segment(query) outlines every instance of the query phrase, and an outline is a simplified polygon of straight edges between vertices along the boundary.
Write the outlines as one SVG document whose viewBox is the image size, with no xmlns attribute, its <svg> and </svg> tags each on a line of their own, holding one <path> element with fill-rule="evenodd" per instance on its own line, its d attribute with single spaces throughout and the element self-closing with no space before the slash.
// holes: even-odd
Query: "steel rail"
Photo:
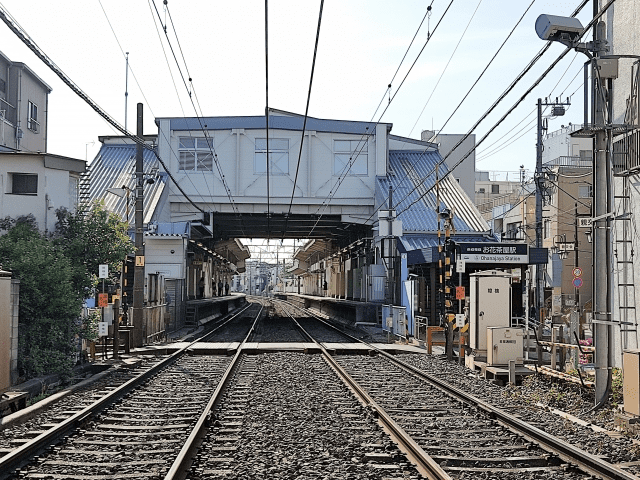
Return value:
<svg viewBox="0 0 640 480">
<path fill-rule="evenodd" d="M 185 479 L 192 461 L 196 454 L 202 439 L 210 425 L 211 413 L 215 407 L 219 404 L 221 398 L 221 394 L 227 386 L 231 379 L 236 368 L 244 346 L 253 333 L 257 322 L 261 316 L 264 309 L 264 305 L 262 305 L 249 331 L 244 339 L 238 347 L 235 354 L 202 413 L 166 475 L 165 480 Z"/>
<path fill-rule="evenodd" d="M 4 480 L 11 477 L 13 471 L 29 463 L 33 457 L 42 453 L 51 446 L 58 443 L 73 431 L 79 428 L 88 420 L 132 391 L 157 373 L 173 364 L 184 355 L 188 353 L 189 348 L 202 339 L 197 339 L 182 348 L 167 358 L 159 362 L 144 372 L 133 378 L 87 407 L 11 452 L 0 459 L 0 480 Z M 249 308 L 251 303 L 234 315 L 227 321 L 232 320 Z M 202 337 L 207 339 L 220 326 Z"/>
<path fill-rule="evenodd" d="M 317 341 L 303 328 L 289 311 L 282 309 L 290 317 L 303 334 L 319 347 L 324 359 L 345 384 L 356 396 L 361 403 L 375 412 L 378 419 L 391 438 L 407 456 L 409 460 L 413 463 L 421 474 L 432 480 L 451 480 L 451 478 L 429 454 L 425 452 L 405 430 L 392 419 L 389 415 L 346 371 L 342 366 L 338 364 L 322 343 Z"/>
<path fill-rule="evenodd" d="M 302 308 L 292 303 L 286 302 L 291 306 L 300 310 L 357 342 L 366 345 L 404 370 L 434 385 L 465 402 L 473 404 L 516 433 L 535 443 L 548 452 L 556 454 L 562 459 L 579 467 L 587 473 L 613 479 L 630 480 L 638 480 L 639 477 L 627 472 L 613 464 L 605 461 L 546 432 L 518 418 L 511 414 L 451 385 L 444 381 L 398 359 L 387 352 L 369 343 L 343 332 L 335 326 L 316 315 L 310 310 Z"/>
</svg>

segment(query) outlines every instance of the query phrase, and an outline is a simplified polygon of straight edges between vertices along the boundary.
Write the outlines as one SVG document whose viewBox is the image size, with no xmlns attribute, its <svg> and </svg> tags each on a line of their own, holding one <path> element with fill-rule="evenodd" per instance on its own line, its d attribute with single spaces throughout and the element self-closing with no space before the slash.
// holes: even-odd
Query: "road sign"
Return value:
<svg viewBox="0 0 640 480">
<path fill-rule="evenodd" d="M 99 336 L 107 336 L 108 334 L 108 323 L 106 322 L 99 322 L 98 324 Z"/>
<path fill-rule="evenodd" d="M 106 293 L 99 293 L 98 296 L 98 307 L 107 307 L 108 305 L 108 294 Z"/>
<path fill-rule="evenodd" d="M 99 278 L 108 278 L 108 265 L 106 264 L 100 264 L 99 267 Z"/>
<path fill-rule="evenodd" d="M 578 277 L 575 277 L 572 282 L 573 286 L 578 289 L 581 288 L 584 282 L 583 282 L 582 278 Z"/>
<path fill-rule="evenodd" d="M 579 217 L 577 218 L 578 222 L 578 227 L 583 228 L 588 228 L 592 227 L 592 218 L 590 217 Z"/>
<path fill-rule="evenodd" d="M 579 267 L 575 267 L 572 272 L 574 277 L 581 277 L 582 273 L 583 273 L 581 268 Z"/>
</svg>

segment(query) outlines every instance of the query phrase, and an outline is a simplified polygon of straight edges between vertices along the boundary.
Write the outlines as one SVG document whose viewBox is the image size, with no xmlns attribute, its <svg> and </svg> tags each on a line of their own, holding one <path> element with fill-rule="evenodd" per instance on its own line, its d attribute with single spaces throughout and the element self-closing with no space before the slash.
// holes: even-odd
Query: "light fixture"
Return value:
<svg viewBox="0 0 640 480">
<path fill-rule="evenodd" d="M 592 231 L 593 230 L 589 229 L 585 232 L 585 234 L 587 238 L 588 243 L 592 243 Z"/>
</svg>

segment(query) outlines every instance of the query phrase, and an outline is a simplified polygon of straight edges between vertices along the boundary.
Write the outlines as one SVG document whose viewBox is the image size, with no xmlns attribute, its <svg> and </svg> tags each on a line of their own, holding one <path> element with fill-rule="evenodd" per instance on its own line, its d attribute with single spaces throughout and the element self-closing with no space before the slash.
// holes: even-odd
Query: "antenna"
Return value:
<svg viewBox="0 0 640 480">
<path fill-rule="evenodd" d="M 129 61 L 128 63 L 129 52 L 126 52 L 126 63 L 125 84 L 125 112 L 124 127 L 126 131 L 127 129 L 127 111 L 128 91 L 128 74 L 129 66 L 128 68 Z"/>
</svg>

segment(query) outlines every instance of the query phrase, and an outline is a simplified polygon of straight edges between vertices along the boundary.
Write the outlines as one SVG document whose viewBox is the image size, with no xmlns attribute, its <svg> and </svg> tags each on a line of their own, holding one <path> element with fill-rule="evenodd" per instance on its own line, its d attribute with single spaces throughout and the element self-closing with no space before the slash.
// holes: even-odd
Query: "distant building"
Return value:
<svg viewBox="0 0 640 480">
<path fill-rule="evenodd" d="M 24 63 L 14 62 L 0 52 L 0 146 L 14 150 L 32 152 L 47 152 L 47 134 L 48 94 L 53 90 Z"/>
<path fill-rule="evenodd" d="M 474 149 L 469 156 L 456 167 L 452 175 L 458 182 L 470 199 L 474 199 L 476 178 L 475 177 L 476 155 L 475 148 L 475 134 L 471 134 L 465 140 L 446 160 L 447 165 L 451 170 L 462 157 L 466 155 L 470 150 Z M 421 134 L 422 141 L 432 142 L 438 144 L 438 150 L 443 158 L 447 156 L 453 148 L 464 136 L 464 134 L 442 134 L 429 130 L 424 130 Z"/>
</svg>

